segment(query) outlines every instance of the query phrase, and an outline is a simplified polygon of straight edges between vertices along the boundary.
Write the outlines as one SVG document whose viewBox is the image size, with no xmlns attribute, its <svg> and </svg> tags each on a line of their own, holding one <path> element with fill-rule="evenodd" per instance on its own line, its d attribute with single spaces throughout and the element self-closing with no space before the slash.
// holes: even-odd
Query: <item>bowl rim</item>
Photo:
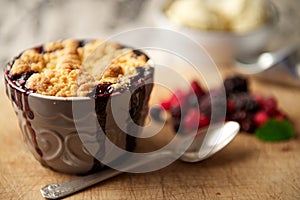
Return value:
<svg viewBox="0 0 300 200">
<path fill-rule="evenodd" d="M 63 97 L 56 96 L 44 95 L 39 93 L 33 92 L 29 92 L 19 87 L 15 84 L 13 82 L 9 77 L 8 75 L 9 69 L 8 71 L 8 66 L 10 66 L 12 62 L 19 58 L 25 50 L 23 50 L 19 55 L 14 57 L 4 65 L 3 70 L 4 78 L 6 87 L 10 87 L 18 91 L 31 97 L 38 98 L 46 100 L 59 101 L 86 101 L 95 99 L 96 98 L 85 96 L 81 96 Z M 155 65 L 152 59 L 144 52 L 143 52 L 148 58 L 147 62 L 146 63 L 151 67 L 149 68 L 153 68 L 156 66 Z M 121 94 L 123 92 L 117 91 L 114 92 L 108 95 L 111 96 L 113 96 Z M 33 49 L 41 46 L 44 44 L 40 44 L 30 48 L 25 49 L 27 50 L 28 49 Z M 79 41 L 86 39 L 75 39 Z M 88 39 L 86 40 L 90 40 L 92 39 Z"/>
<path fill-rule="evenodd" d="M 93 100 L 96 98 L 92 97 L 84 96 L 64 97 L 54 96 L 39 94 L 41 93 L 32 92 L 28 92 L 19 87 L 14 84 L 8 76 L 7 73 L 4 73 L 4 78 L 6 83 L 6 87 L 8 87 L 7 85 L 15 90 L 16 90 L 31 97 L 33 97 L 46 100 L 59 101 L 82 101 Z M 120 94 L 123 92 L 117 91 L 116 91 L 108 95 L 111 96 L 115 96 Z M 151 68 L 154 68 L 152 67 L 154 66 L 150 65 Z"/>
<path fill-rule="evenodd" d="M 218 36 L 233 37 L 246 37 L 248 36 L 269 28 L 275 27 L 278 23 L 280 18 L 280 15 L 277 6 L 270 0 L 266 0 L 266 4 L 269 12 L 270 17 L 269 18 L 264 24 L 257 27 L 256 28 L 249 31 L 239 33 L 239 32 L 220 30 L 206 30 L 194 28 L 184 25 L 180 25 L 175 23 L 168 19 L 163 10 L 174 0 L 160 0 L 157 4 L 156 8 L 154 9 L 154 13 L 159 19 L 162 23 L 167 25 L 170 29 L 175 28 L 181 30 L 179 31 L 184 31 L 205 36 L 210 36 L 214 37 L 215 36 L 220 37 Z"/>
</svg>

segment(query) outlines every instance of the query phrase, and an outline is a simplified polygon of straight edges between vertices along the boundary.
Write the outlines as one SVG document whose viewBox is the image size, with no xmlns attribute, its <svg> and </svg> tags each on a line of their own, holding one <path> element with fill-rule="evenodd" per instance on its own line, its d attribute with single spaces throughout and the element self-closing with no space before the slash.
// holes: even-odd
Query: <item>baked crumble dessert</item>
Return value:
<svg viewBox="0 0 300 200">
<path fill-rule="evenodd" d="M 55 170 L 68 173 L 80 174 L 89 172 L 103 166 L 94 157 L 88 154 L 77 134 L 78 130 L 75 123 L 73 102 L 78 102 L 83 105 L 87 102 L 93 102 L 95 111 L 100 127 L 108 139 L 118 147 L 127 151 L 134 151 L 136 144 L 136 138 L 126 133 L 132 133 L 136 135 L 140 133 L 139 126 L 143 126 L 148 112 L 148 103 L 153 85 L 154 68 L 150 64 L 148 56 L 141 51 L 116 43 L 97 40 L 77 40 L 69 39 L 49 43 L 30 49 L 26 50 L 7 64 L 5 74 L 6 90 L 8 97 L 12 100 L 25 140 L 32 147 L 31 151 L 42 164 Z M 90 126 L 89 116 L 90 110 L 83 110 L 82 121 L 87 120 L 90 127 L 84 127 L 84 132 L 89 135 L 101 135 L 98 127 Z M 120 102 L 116 107 L 121 118 L 121 126 L 116 120 L 112 110 L 115 101 Z M 106 140 L 102 137 L 96 146 L 99 152 L 103 154 L 103 146 Z M 57 144 L 56 140 L 64 140 Z M 128 102 L 127 106 L 122 102 Z"/>
<path fill-rule="evenodd" d="M 85 41 L 78 41 L 70 39 L 56 42 L 51 42 L 39 47 L 25 51 L 8 66 L 9 73 L 8 75 L 10 79 L 14 80 L 17 86 L 23 89 L 45 95 L 61 97 L 65 97 L 88 96 L 97 85 L 105 85 L 110 84 L 110 90 L 118 89 L 126 85 L 130 84 L 130 77 L 137 76 L 141 68 L 150 70 L 150 66 L 148 63 L 148 57 L 144 54 L 136 50 L 122 46 L 117 43 L 107 43 L 101 44 L 101 40 Z"/>
</svg>

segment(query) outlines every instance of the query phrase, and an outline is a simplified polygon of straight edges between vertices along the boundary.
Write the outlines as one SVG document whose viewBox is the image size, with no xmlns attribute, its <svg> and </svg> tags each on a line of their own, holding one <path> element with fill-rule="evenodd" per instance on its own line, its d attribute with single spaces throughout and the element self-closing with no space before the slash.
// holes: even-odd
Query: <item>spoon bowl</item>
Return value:
<svg viewBox="0 0 300 200">
<path fill-rule="evenodd" d="M 267 52 L 262 54 L 255 58 L 237 58 L 235 64 L 235 70 L 239 73 L 246 75 L 253 75 L 264 80 L 285 85 L 300 87 L 300 54 L 299 45 L 296 43 L 283 48 L 278 50 L 274 52 Z"/>
<path fill-rule="evenodd" d="M 297 49 L 297 46 L 293 44 L 286 47 L 278 50 L 274 52 L 266 52 L 261 54 L 257 57 L 253 58 L 243 58 L 241 57 L 236 59 L 236 67 L 237 71 L 238 71 L 245 74 L 255 74 L 260 73 L 274 67 L 278 64 L 289 58 L 294 55 Z"/>
</svg>

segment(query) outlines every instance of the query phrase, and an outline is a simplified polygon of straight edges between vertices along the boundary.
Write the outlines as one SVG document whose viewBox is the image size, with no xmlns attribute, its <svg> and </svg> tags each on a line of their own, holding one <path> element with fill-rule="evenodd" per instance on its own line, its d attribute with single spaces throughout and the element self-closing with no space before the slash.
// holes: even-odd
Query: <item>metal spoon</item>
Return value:
<svg viewBox="0 0 300 200">
<path fill-rule="evenodd" d="M 195 138 L 190 146 L 184 154 L 179 158 L 183 161 L 188 162 L 197 162 L 205 159 L 211 156 L 223 148 L 232 141 L 239 131 L 240 125 L 236 122 L 230 121 L 221 126 L 216 126 L 211 133 L 204 138 L 198 135 Z M 85 176 L 69 181 L 60 183 L 56 183 L 47 185 L 40 189 L 41 194 L 45 198 L 52 199 L 56 199 L 71 195 L 72 194 L 91 186 L 95 184 L 113 177 L 124 172 L 120 171 L 110 168 L 108 168 L 93 174 Z M 180 146 L 167 150 L 162 153 L 155 155 L 146 161 L 137 162 L 132 164 L 125 167 L 124 170 L 125 171 L 152 164 L 159 161 L 163 159 L 173 159 L 177 154 L 180 150 Z"/>
<path fill-rule="evenodd" d="M 260 54 L 258 57 L 254 58 L 237 58 L 236 61 L 236 70 L 239 72 L 246 74 L 255 74 L 263 72 L 275 66 L 291 56 L 297 51 L 297 44 L 293 44 L 286 46 L 286 47 L 273 52 L 268 52 Z"/>
</svg>

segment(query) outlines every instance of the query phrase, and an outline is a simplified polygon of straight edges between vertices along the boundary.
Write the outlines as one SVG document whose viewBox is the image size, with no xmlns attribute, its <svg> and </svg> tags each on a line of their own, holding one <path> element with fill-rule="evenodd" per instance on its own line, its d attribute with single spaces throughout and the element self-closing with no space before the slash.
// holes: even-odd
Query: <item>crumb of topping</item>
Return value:
<svg viewBox="0 0 300 200">
<path fill-rule="evenodd" d="M 43 56 L 33 49 L 28 50 L 24 51 L 20 58 L 16 60 L 11 69 L 11 74 L 12 76 L 19 75 L 26 72 L 31 71 L 36 72 L 40 72 L 44 67 L 45 66 L 45 62 Z"/>
<path fill-rule="evenodd" d="M 46 43 L 44 46 L 44 51 L 47 52 L 51 52 L 56 51 L 64 48 L 63 47 L 63 46 L 61 42 L 48 42 L 50 43 Z"/>
<path fill-rule="evenodd" d="M 123 69 L 121 66 L 112 66 L 114 67 L 110 67 L 107 71 L 106 70 L 103 76 L 104 78 L 111 77 L 118 77 L 120 74 L 120 76 L 124 74 Z"/>
<path fill-rule="evenodd" d="M 24 61 L 20 59 L 19 59 L 15 61 L 10 71 L 11 75 L 16 76 L 14 75 L 19 75 L 25 72 L 30 70 L 30 66 L 29 63 Z"/>
<path fill-rule="evenodd" d="M 134 69 L 138 66 L 150 67 L 147 64 L 148 58 L 142 54 L 138 55 L 130 48 L 121 48 L 121 44 L 109 42 L 101 45 L 102 41 L 98 40 L 91 41 L 80 47 L 79 42 L 73 39 L 63 40 L 64 41 L 51 42 L 44 44 L 42 53 L 32 49 L 26 51 L 17 59 L 11 67 L 10 72 L 12 76 L 20 75 L 27 72 L 33 72 L 26 82 L 26 87 L 40 94 L 54 96 L 63 97 L 86 96 L 99 84 L 108 82 L 117 87 L 128 82 L 129 78 L 124 78 L 124 76 L 131 77 L 138 72 Z M 120 80 L 124 81 L 121 84 Z"/>
<path fill-rule="evenodd" d="M 103 76 L 100 80 L 100 83 L 105 82 L 111 82 L 108 80 L 114 77 L 117 78 L 124 75 L 134 75 L 135 73 L 135 67 L 142 66 L 144 66 L 147 59 L 145 55 L 142 55 L 138 56 L 132 51 L 127 51 L 113 59 L 108 66 L 108 68 L 105 72 Z"/>
</svg>

